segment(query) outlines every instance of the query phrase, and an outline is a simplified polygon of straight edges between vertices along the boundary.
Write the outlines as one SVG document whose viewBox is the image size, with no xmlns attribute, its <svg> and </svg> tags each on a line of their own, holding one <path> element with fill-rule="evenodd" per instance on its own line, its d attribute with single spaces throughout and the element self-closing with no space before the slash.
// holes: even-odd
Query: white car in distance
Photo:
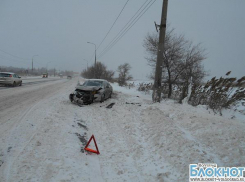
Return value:
<svg viewBox="0 0 245 182">
<path fill-rule="evenodd" d="M 5 86 L 9 85 L 14 87 L 16 86 L 20 86 L 22 85 L 22 81 L 21 77 L 14 73 L 8 72 L 0 72 L 0 85 L 5 85 Z"/>
</svg>

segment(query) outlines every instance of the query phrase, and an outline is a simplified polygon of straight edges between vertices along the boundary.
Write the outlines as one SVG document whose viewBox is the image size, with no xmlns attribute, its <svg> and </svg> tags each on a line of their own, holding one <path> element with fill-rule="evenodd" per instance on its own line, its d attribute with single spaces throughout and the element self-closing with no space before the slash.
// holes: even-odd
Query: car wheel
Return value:
<svg viewBox="0 0 245 182">
<path fill-rule="evenodd" d="M 108 98 L 111 98 L 112 94 L 112 92 L 110 93 Z"/>
<path fill-rule="evenodd" d="M 104 103 L 105 97 L 104 93 L 101 97 L 101 102 L 100 100 L 101 104 L 103 101 Z"/>
<path fill-rule="evenodd" d="M 16 85 L 16 82 L 13 82 L 13 87 L 17 86 Z"/>
<path fill-rule="evenodd" d="M 74 94 L 70 94 L 69 97 L 70 101 L 73 102 L 74 100 Z"/>
<path fill-rule="evenodd" d="M 22 86 L 22 80 L 19 85 L 20 86 Z"/>
</svg>

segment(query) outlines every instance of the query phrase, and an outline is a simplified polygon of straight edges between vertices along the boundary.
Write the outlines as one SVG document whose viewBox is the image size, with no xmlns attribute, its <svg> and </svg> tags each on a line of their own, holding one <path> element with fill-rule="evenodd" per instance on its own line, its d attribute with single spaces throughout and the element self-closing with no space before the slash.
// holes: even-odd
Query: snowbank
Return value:
<svg viewBox="0 0 245 182">
<path fill-rule="evenodd" d="M 0 178 L 4 181 L 104 181 L 112 182 L 129 181 L 139 182 L 148 181 L 180 182 L 188 181 L 189 163 L 216 163 L 220 166 L 245 166 L 245 124 L 242 120 L 225 118 L 214 114 L 203 106 L 195 107 L 185 104 L 181 105 L 169 100 L 165 100 L 160 103 L 152 104 L 151 95 L 146 95 L 137 91 L 136 88 L 129 89 L 113 84 L 114 92 L 112 98 L 102 103 L 95 103 L 82 107 L 70 103 L 68 97 L 78 82 L 74 79 L 59 85 L 60 89 L 31 106 L 21 117 L 17 115 L 9 117 L 6 116 L 1 128 L 11 128 L 10 132 L 1 129 L 0 158 L 4 163 L 0 167 Z M 100 151 L 100 155 L 87 153 L 83 149 L 92 133 L 95 137 Z M 111 103 L 116 103 L 110 110 L 105 107 Z M 13 119 L 18 117 L 18 123 Z M 8 123 L 15 123 L 13 126 Z"/>
</svg>

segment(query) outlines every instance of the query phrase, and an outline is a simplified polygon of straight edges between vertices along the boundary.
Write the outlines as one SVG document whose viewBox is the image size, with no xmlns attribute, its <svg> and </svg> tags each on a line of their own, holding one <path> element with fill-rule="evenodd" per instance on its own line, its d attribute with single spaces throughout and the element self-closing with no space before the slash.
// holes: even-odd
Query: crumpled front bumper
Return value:
<svg viewBox="0 0 245 182">
<path fill-rule="evenodd" d="M 95 101 L 100 101 L 101 99 L 101 95 L 99 94 L 95 94 L 94 97 Z"/>
<path fill-rule="evenodd" d="M 77 95 L 75 91 L 73 94 L 72 92 L 69 96 L 70 101 L 78 104 L 90 104 L 95 101 L 100 101 L 101 99 L 101 94 L 92 94 L 94 93 L 79 95 L 79 94 Z"/>
</svg>

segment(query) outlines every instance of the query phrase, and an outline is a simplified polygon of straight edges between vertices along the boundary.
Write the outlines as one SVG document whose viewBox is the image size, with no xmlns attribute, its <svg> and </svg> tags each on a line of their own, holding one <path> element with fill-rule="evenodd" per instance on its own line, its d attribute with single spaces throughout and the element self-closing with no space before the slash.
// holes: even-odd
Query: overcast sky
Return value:
<svg viewBox="0 0 245 182">
<path fill-rule="evenodd" d="M 85 68 L 87 63 L 84 59 L 87 59 L 89 65 L 94 64 L 94 46 L 87 41 L 95 43 L 98 47 L 120 12 L 127 0 L 17 0 L 0 0 L 0 66 L 11 66 L 31 68 L 31 60 L 34 55 L 34 68 L 41 67 L 55 68 L 59 70 L 69 70 L 80 71 Z M 168 17 L 168 24 L 175 29 L 177 34 L 184 34 L 186 38 L 196 43 L 202 43 L 202 45 L 207 51 L 207 58 L 204 62 L 205 69 L 209 72 L 211 76 L 220 76 L 231 70 L 233 72 L 232 76 L 241 77 L 245 74 L 245 0 L 169 0 Z M 109 69 L 116 70 L 119 65 L 128 62 L 132 67 L 131 74 L 138 79 L 145 79 L 150 74 L 151 70 L 145 59 L 146 53 L 142 45 L 144 38 L 148 32 L 155 32 L 154 21 L 160 22 L 162 4 L 163 0 L 157 0 L 139 20 L 122 38 L 113 48 L 101 57 L 99 55 L 120 31 L 146 0 L 129 0 L 124 10 L 105 40 L 101 45 L 97 51 L 97 61 L 101 61 L 107 65 Z M 155 0 L 148 0 L 148 2 Z"/>
</svg>

